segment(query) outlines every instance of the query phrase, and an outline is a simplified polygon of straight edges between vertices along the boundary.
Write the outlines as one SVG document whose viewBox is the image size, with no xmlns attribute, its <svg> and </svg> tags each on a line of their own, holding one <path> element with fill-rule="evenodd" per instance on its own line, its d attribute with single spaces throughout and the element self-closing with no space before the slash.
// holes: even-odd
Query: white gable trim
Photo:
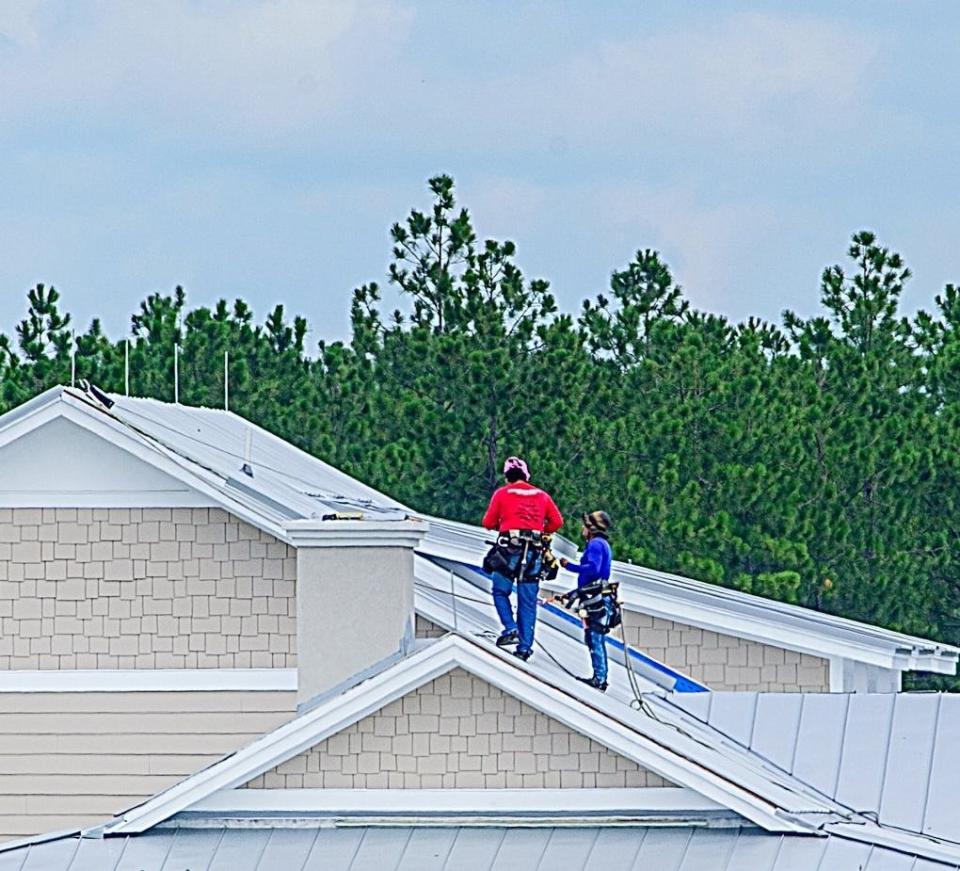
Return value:
<svg viewBox="0 0 960 871">
<path fill-rule="evenodd" d="M 230 513 L 288 543 L 281 517 L 268 518 L 262 512 L 223 492 L 224 481 L 222 477 L 190 463 L 149 436 L 138 434 L 133 428 L 120 422 L 78 392 L 59 388 L 42 395 L 49 395 L 46 403 L 31 407 L 24 407 L 9 414 L 15 415 L 7 425 L 0 427 L 0 448 L 60 416 L 164 472 Z"/>
<path fill-rule="evenodd" d="M 634 730 L 572 696 L 532 678 L 523 667 L 504 654 L 492 654 L 457 636 L 447 636 L 380 674 L 281 727 L 219 763 L 174 786 L 126 814 L 104 829 L 109 834 L 142 832 L 222 790 L 235 788 L 306 750 L 364 717 L 454 668 L 461 667 L 523 702 L 672 782 L 690 788 L 772 832 L 810 832 L 810 827 L 793 819 L 770 796 L 775 796 L 804 810 L 831 810 L 830 806 L 759 776 L 756 770 L 714 750 L 703 741 L 687 736 L 671 725 L 639 714 L 635 718 L 644 731 Z"/>
</svg>

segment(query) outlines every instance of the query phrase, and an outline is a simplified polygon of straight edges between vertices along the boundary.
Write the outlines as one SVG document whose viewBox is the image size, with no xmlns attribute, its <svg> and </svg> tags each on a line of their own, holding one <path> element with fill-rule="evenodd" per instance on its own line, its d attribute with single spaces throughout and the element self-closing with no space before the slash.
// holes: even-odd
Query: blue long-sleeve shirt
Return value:
<svg viewBox="0 0 960 871">
<path fill-rule="evenodd" d="M 610 578 L 612 558 L 612 551 L 608 542 L 605 538 L 598 536 L 589 540 L 584 551 L 579 564 L 572 562 L 567 562 L 566 569 L 578 573 L 578 589 L 597 580 L 606 580 Z"/>
</svg>

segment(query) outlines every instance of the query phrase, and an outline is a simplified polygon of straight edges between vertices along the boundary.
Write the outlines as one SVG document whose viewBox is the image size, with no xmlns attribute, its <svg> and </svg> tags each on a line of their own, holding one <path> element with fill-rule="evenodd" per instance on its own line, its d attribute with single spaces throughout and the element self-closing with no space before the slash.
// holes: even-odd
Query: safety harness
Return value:
<svg viewBox="0 0 960 871">
<path fill-rule="evenodd" d="M 605 579 L 595 581 L 564 594 L 559 597 L 567 609 L 573 610 L 575 606 L 580 616 L 590 624 L 592 628 L 605 635 L 622 623 L 622 613 L 618 596 L 619 583 Z M 612 606 L 608 609 L 608 604 Z"/>
</svg>

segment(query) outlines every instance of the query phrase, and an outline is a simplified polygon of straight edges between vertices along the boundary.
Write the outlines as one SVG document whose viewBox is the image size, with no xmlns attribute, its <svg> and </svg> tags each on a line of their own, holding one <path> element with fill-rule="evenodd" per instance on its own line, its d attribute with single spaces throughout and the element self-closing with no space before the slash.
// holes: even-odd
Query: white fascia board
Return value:
<svg viewBox="0 0 960 871">
<path fill-rule="evenodd" d="M 181 669 L 12 671 L 0 672 L 0 693 L 160 692 L 202 691 L 206 692 L 235 691 L 255 692 L 262 691 L 297 691 L 297 669 L 276 669 L 252 668 L 248 669 Z"/>
<path fill-rule="evenodd" d="M 620 594 L 624 608 L 676 622 L 684 623 L 768 645 L 781 647 L 821 658 L 847 658 L 889 670 L 919 670 L 950 674 L 956 673 L 957 657 L 948 646 L 942 646 L 942 652 L 919 655 L 913 650 L 906 650 L 895 640 L 878 639 L 877 643 L 837 638 L 827 630 L 820 631 L 812 625 L 809 629 L 777 623 L 776 613 L 752 615 L 739 611 L 725 611 L 718 607 L 693 603 L 648 589 L 633 589 L 621 583 Z"/>
<path fill-rule="evenodd" d="M 671 596 L 659 594 L 648 589 L 634 590 L 621 584 L 620 595 L 624 608 L 663 619 L 694 626 L 764 644 L 788 649 L 822 658 L 841 657 L 849 658 L 886 668 L 895 668 L 896 657 L 892 652 L 835 640 L 814 630 L 806 631 L 777 624 L 773 619 L 765 620 L 740 613 L 725 611 L 693 604 Z"/>
<path fill-rule="evenodd" d="M 689 789 L 678 787 L 654 788 L 526 789 L 236 789 L 220 791 L 193 805 L 189 810 L 199 812 L 294 812 L 324 814 L 366 814 L 370 816 L 451 814 L 496 814 L 504 815 L 612 813 L 726 811 L 726 807 Z"/>
<path fill-rule="evenodd" d="M 739 785 L 737 774 L 753 779 L 753 773 L 731 763 L 729 774 L 721 775 L 704 767 L 697 759 L 706 753 L 722 764 L 725 760 L 697 739 L 685 736 L 670 726 L 645 717 L 642 723 L 659 736 L 652 738 L 624 726 L 603 712 L 533 678 L 517 665 L 505 662 L 457 636 L 447 636 L 380 674 L 281 727 L 219 763 L 166 790 L 106 827 L 107 834 L 140 833 L 219 791 L 237 787 L 286 760 L 297 755 L 393 701 L 458 666 L 603 745 L 674 782 L 690 788 L 772 832 L 809 832 L 809 827 L 784 816 L 777 805 L 760 795 L 763 789 L 785 797 L 791 792 L 770 781 L 754 781 L 752 789 Z"/>
</svg>

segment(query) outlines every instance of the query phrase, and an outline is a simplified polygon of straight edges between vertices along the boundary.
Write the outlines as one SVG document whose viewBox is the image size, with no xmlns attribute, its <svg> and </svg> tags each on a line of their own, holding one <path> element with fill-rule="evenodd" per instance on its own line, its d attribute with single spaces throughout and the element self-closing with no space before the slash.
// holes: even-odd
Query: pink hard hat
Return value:
<svg viewBox="0 0 960 871">
<path fill-rule="evenodd" d="M 503 469 L 503 474 L 505 475 L 512 470 L 519 470 L 527 481 L 530 477 L 527 465 L 523 459 L 515 456 L 511 456 L 506 459 Z"/>
</svg>

